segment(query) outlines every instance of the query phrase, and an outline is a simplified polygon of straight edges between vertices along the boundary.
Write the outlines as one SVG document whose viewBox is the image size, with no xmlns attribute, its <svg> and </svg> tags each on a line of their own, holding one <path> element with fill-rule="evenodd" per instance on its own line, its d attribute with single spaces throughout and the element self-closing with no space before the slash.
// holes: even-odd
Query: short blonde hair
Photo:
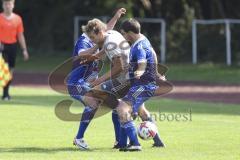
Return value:
<svg viewBox="0 0 240 160">
<path fill-rule="evenodd" d="M 106 31 L 107 27 L 106 24 L 101 21 L 101 20 L 95 18 L 93 19 L 88 21 L 87 25 L 83 26 L 82 27 L 82 31 L 87 34 L 88 34 L 92 33 L 97 34 L 101 31 Z"/>
</svg>

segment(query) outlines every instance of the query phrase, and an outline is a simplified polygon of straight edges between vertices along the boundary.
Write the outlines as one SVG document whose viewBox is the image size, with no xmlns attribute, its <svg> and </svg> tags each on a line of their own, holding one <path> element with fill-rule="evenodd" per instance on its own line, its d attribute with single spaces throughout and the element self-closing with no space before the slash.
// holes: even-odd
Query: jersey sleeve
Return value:
<svg viewBox="0 0 240 160">
<path fill-rule="evenodd" d="M 23 22 L 21 17 L 19 15 L 18 19 L 17 32 L 18 33 L 23 33 L 24 31 Z"/>
<path fill-rule="evenodd" d="M 147 61 L 146 56 L 146 52 L 143 48 L 142 45 L 139 45 L 137 48 L 136 52 L 135 53 L 135 58 L 137 62 L 138 63 L 143 63 Z"/>
<path fill-rule="evenodd" d="M 75 53 L 79 55 L 80 53 L 92 47 L 91 46 L 91 45 L 84 41 L 81 41 L 77 42 L 77 43 L 75 47 Z"/>
</svg>

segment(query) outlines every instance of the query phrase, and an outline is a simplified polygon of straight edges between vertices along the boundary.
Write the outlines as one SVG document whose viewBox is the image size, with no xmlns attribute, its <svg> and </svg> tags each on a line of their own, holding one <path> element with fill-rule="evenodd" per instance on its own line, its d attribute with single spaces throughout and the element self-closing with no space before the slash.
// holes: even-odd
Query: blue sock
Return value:
<svg viewBox="0 0 240 160">
<path fill-rule="evenodd" d="M 112 120 L 114 127 L 115 135 L 115 139 L 118 143 L 119 142 L 120 136 L 120 124 L 118 115 L 116 110 L 113 110 L 112 113 Z"/>
<path fill-rule="evenodd" d="M 156 133 L 156 134 L 153 139 L 154 143 L 154 144 L 163 146 L 164 145 L 159 135 L 159 133 Z M 154 123 L 153 119 L 150 117 L 148 117 L 147 121 L 149 121 Z"/>
<path fill-rule="evenodd" d="M 91 108 L 86 106 L 84 110 L 82 115 L 80 124 L 78 132 L 76 138 L 79 139 L 83 138 L 84 136 L 84 134 L 90 122 L 93 118 L 96 112 L 96 109 L 91 109 Z"/>
<path fill-rule="evenodd" d="M 137 134 L 134 123 L 133 121 L 129 121 L 125 123 L 124 122 L 123 126 L 126 133 L 130 141 L 130 144 L 135 146 L 139 146 L 140 144 L 138 141 Z"/>
<path fill-rule="evenodd" d="M 122 148 L 127 147 L 127 135 L 124 128 L 123 127 L 122 125 L 120 128 L 120 133 L 119 131 L 120 135 L 119 133 L 120 138 L 119 136 L 119 141 L 118 142 L 120 143 L 118 143 L 121 149 Z"/>
</svg>

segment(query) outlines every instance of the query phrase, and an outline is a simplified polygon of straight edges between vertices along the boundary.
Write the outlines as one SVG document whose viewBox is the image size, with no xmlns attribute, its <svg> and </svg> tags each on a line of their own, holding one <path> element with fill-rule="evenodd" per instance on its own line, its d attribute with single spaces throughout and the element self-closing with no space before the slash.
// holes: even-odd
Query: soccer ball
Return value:
<svg viewBox="0 0 240 160">
<path fill-rule="evenodd" d="M 151 122 L 147 121 L 143 121 L 145 122 L 140 123 L 137 130 L 138 134 L 139 137 L 144 140 L 149 140 L 153 138 L 157 133 L 157 128 L 155 124 Z"/>
</svg>

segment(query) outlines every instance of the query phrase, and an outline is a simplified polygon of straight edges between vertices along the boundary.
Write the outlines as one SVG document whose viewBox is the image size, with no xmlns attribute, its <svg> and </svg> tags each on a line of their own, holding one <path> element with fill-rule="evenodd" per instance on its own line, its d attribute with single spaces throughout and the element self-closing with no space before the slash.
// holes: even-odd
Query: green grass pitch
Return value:
<svg viewBox="0 0 240 160">
<path fill-rule="evenodd" d="M 93 121 L 87 131 L 85 138 L 91 147 L 91 151 L 80 151 L 71 144 L 78 128 L 79 122 L 65 122 L 58 119 L 54 113 L 54 108 L 57 102 L 66 98 L 62 95 L 56 93 L 47 88 L 31 88 L 13 87 L 12 91 L 14 99 L 9 102 L 5 102 L 1 101 L 0 106 L 0 160 L 8 160 L 12 159 L 25 160 L 37 160 L 41 159 L 46 160 L 74 159 L 83 160 L 159 160 L 180 160 L 184 159 L 199 160 L 207 159 L 214 160 L 235 160 L 240 159 L 240 126 L 240 106 L 236 105 L 232 105 L 181 101 L 167 99 L 151 100 L 146 104 L 147 108 L 154 114 L 158 116 L 159 108 L 161 113 L 169 116 L 178 114 L 187 115 L 190 109 L 192 110 L 192 121 L 169 121 L 157 120 L 157 124 L 162 138 L 166 144 L 167 148 L 151 148 L 152 141 L 140 141 L 143 148 L 143 152 L 131 153 L 128 152 L 124 153 L 111 149 L 114 141 L 114 135 L 113 126 L 111 120 L 111 114 L 107 114 Z M 75 103 L 72 111 L 77 113 L 81 111 L 82 107 Z"/>
</svg>

